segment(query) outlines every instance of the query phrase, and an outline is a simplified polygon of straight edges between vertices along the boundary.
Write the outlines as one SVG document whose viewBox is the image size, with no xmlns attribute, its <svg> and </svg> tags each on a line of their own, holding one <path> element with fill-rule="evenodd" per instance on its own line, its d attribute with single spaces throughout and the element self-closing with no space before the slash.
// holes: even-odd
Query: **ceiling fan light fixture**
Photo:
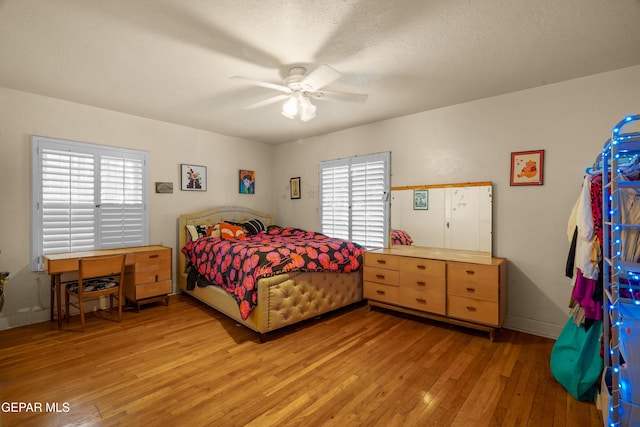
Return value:
<svg viewBox="0 0 640 427">
<path fill-rule="evenodd" d="M 291 96 L 282 106 L 282 115 L 288 118 L 293 119 L 297 116 L 299 110 L 298 107 L 298 101 L 295 96 Z"/>
<path fill-rule="evenodd" d="M 311 102 L 309 98 L 305 96 L 302 99 L 301 103 L 301 107 L 300 117 L 301 121 L 306 122 L 316 117 L 316 111 L 317 107 L 313 104 Z"/>
<path fill-rule="evenodd" d="M 290 119 L 294 119 L 299 118 L 301 121 L 306 122 L 312 119 L 316 116 L 316 111 L 317 107 L 311 103 L 310 98 L 299 91 L 295 91 L 283 105 L 281 113 L 284 116 Z"/>
</svg>

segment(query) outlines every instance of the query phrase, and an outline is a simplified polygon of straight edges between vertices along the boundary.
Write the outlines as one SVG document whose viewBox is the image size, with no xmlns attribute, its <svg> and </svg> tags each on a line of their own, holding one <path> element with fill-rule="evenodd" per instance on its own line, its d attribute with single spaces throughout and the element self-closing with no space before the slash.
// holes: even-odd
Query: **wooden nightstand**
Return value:
<svg viewBox="0 0 640 427">
<path fill-rule="evenodd" d="M 133 303 L 136 307 L 136 311 L 140 311 L 140 306 L 149 303 L 160 301 L 164 301 L 167 306 L 169 302 L 169 294 L 172 290 L 172 248 L 156 245 L 154 246 L 149 246 L 147 250 L 142 247 L 133 254 L 128 254 L 127 257 L 134 257 L 133 262 L 127 264 L 125 271 L 125 275 L 124 294 L 127 300 Z"/>
</svg>

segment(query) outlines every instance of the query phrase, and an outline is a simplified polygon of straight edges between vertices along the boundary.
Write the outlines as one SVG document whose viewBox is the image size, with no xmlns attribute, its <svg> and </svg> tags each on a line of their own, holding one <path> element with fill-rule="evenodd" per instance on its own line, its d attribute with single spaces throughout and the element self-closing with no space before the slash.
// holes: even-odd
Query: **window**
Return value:
<svg viewBox="0 0 640 427">
<path fill-rule="evenodd" d="M 147 223 L 147 153 L 139 151 L 33 136 L 32 141 L 32 270 L 39 271 L 43 270 L 42 257 L 45 254 L 119 247 L 144 245 L 148 242 Z"/>
<path fill-rule="evenodd" d="M 390 152 L 320 162 L 321 231 L 330 236 L 354 241 L 369 249 L 386 247 L 388 242 L 389 226 L 389 214 Z"/>
</svg>

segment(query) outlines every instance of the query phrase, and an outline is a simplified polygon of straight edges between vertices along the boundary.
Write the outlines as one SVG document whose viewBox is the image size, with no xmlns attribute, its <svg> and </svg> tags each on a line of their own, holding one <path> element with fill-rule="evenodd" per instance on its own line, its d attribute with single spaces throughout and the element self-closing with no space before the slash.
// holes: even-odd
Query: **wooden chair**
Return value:
<svg viewBox="0 0 640 427">
<path fill-rule="evenodd" d="M 67 324 L 70 320 L 69 311 L 70 304 L 79 309 L 80 313 L 82 331 L 84 332 L 85 317 L 84 306 L 84 300 L 96 298 L 109 294 L 110 306 L 110 310 L 113 311 L 113 307 L 114 299 L 117 299 L 118 311 L 118 321 L 121 320 L 122 309 L 125 259 L 125 255 L 114 255 L 112 256 L 105 256 L 82 258 L 79 261 L 79 267 L 78 280 L 65 283 L 65 301 L 67 317 Z M 70 296 L 74 296 L 77 300 L 77 304 L 70 302 Z"/>
</svg>

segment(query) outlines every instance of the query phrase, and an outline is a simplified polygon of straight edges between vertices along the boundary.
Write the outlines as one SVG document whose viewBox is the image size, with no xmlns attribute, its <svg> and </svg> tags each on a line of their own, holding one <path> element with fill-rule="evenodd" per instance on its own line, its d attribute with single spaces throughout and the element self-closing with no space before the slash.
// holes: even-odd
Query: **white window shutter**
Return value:
<svg viewBox="0 0 640 427">
<path fill-rule="evenodd" d="M 322 194 L 321 207 L 322 216 L 321 221 L 321 227 L 322 233 L 336 238 L 349 239 L 350 235 L 349 207 L 350 203 L 349 196 L 349 165 L 335 165 L 335 166 L 322 169 L 321 190 Z"/>
<path fill-rule="evenodd" d="M 43 269 L 42 256 L 47 254 L 142 245 L 148 243 L 147 194 L 147 156 L 145 152 L 36 136 L 32 138 L 32 237 L 31 241 L 32 261 L 32 270 L 39 271 Z"/>
<path fill-rule="evenodd" d="M 144 198 L 144 159 L 139 156 L 100 152 L 100 169 L 99 240 L 101 248 L 112 248 L 143 245 L 145 240 L 144 225 L 145 221 Z"/>
<path fill-rule="evenodd" d="M 333 237 L 348 239 L 360 244 L 370 249 L 385 247 L 388 241 L 389 214 L 390 152 L 321 162 L 320 169 L 321 204 L 321 229 L 323 233 Z"/>
<path fill-rule="evenodd" d="M 384 247 L 386 226 L 385 205 L 385 161 L 372 161 L 370 162 L 354 164 L 351 169 L 352 185 L 352 239 L 368 248 L 377 248 Z"/>
<path fill-rule="evenodd" d="M 40 184 L 41 188 L 42 236 L 42 254 L 86 250 L 93 249 L 95 245 L 95 200 L 94 196 L 95 174 L 95 168 L 94 155 L 90 153 L 72 152 L 59 150 L 54 148 L 44 148 L 41 153 L 42 159 L 41 179 Z"/>
</svg>

